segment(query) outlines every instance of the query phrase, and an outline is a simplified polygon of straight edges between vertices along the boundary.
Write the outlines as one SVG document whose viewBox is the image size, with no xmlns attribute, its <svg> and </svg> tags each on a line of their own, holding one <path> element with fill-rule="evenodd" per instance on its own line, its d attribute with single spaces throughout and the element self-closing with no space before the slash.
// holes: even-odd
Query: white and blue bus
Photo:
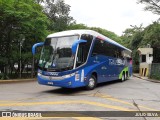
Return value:
<svg viewBox="0 0 160 120">
<path fill-rule="evenodd" d="M 131 55 L 131 50 L 130 50 L 116 42 L 105 36 L 101 34 L 91 30 L 72 30 L 68 31 L 64 31 L 48 35 L 44 42 L 35 44 L 32 48 L 32 53 L 35 54 L 35 48 L 38 46 L 43 46 L 42 49 L 40 58 L 38 66 L 38 83 L 43 85 L 56 86 L 68 88 L 72 88 L 81 87 L 85 86 L 88 89 L 94 89 L 98 83 L 116 80 L 121 79 L 119 80 L 123 81 L 127 79 L 131 76 L 132 69 L 131 60 L 132 62 Z"/>
</svg>

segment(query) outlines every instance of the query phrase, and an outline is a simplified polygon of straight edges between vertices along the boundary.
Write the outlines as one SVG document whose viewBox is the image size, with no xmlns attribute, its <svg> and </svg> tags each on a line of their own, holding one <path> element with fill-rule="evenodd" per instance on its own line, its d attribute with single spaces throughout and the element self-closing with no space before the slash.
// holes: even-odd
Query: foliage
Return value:
<svg viewBox="0 0 160 120">
<path fill-rule="evenodd" d="M 97 27 L 90 27 L 89 29 L 96 31 L 104 35 L 105 36 L 106 36 L 111 39 L 117 41 L 115 42 L 121 43 L 121 41 L 122 41 L 120 37 L 115 34 L 114 32 L 108 31 L 108 30 Z"/>
<path fill-rule="evenodd" d="M 121 41 L 121 38 L 114 33 L 105 29 L 104 29 L 97 27 L 89 27 L 83 24 L 79 24 L 73 23 L 69 25 L 67 29 L 71 30 L 78 29 L 87 29 L 96 31 L 104 35 L 105 36 L 106 36 L 111 39 L 115 40 L 116 42 L 121 43 L 122 39 Z"/>
<path fill-rule="evenodd" d="M 160 23 L 158 22 L 152 22 L 154 23 L 145 28 L 144 32 L 145 32 L 142 43 L 140 44 L 147 45 L 145 44 L 150 44 L 152 48 L 153 47 L 160 47 Z"/>
<path fill-rule="evenodd" d="M 74 23 L 70 24 L 67 28 L 69 30 L 82 29 L 89 29 L 89 27 L 83 24 L 79 24 Z"/>
<path fill-rule="evenodd" d="M 146 46 L 144 45 L 150 44 L 153 49 L 153 56 L 154 54 L 153 58 L 153 62 L 156 63 L 160 63 L 160 51 L 159 53 L 160 49 L 160 23 L 158 22 L 153 22 L 153 24 L 152 24 L 147 27 L 146 28 L 144 31 L 143 41 L 141 42 L 141 46 Z"/>
<path fill-rule="evenodd" d="M 151 74 L 150 77 L 152 79 L 160 80 L 160 76 L 159 72 L 155 72 Z"/>
<path fill-rule="evenodd" d="M 137 65 L 139 64 L 139 57 L 137 51 L 138 47 L 144 47 L 149 43 L 154 49 L 154 62 L 160 62 L 160 24 L 158 21 L 154 22 L 150 25 L 145 28 L 142 25 L 138 26 L 132 26 L 126 29 L 121 37 L 118 36 L 114 33 L 105 29 L 97 27 L 89 27 L 83 24 L 77 24 L 73 18 L 69 15 L 70 11 L 70 5 L 65 4 L 64 0 L 0 0 L 0 44 L 0 71 L 2 72 L 1 76 L 4 78 L 7 78 L 6 74 L 7 74 L 9 68 L 11 71 L 15 70 L 17 75 L 20 68 L 16 69 L 14 67 L 15 64 L 19 64 L 21 59 L 22 63 L 22 72 L 25 65 L 32 63 L 32 59 L 31 48 L 34 43 L 41 41 L 43 41 L 47 34 L 55 32 L 67 30 L 82 29 L 90 29 L 98 32 L 110 38 L 132 50 L 134 68 L 137 69 Z M 146 4 L 145 10 L 149 10 L 156 14 L 160 15 L 160 9 L 159 0 L 139 0 L 139 3 Z M 20 46 L 21 45 L 22 54 L 20 57 Z M 39 55 L 35 56 L 38 60 Z M 37 50 L 40 51 L 39 47 Z"/>
<path fill-rule="evenodd" d="M 50 25 L 48 26 L 49 30 L 54 31 L 62 31 L 67 29 L 68 25 L 72 23 L 73 21 L 74 23 L 73 17 L 69 16 L 70 10 L 70 6 L 67 4 L 65 4 L 64 0 L 55 0 L 57 1 L 49 0 L 43 0 L 41 1 L 45 3 L 46 4 L 42 7 L 44 7 L 44 11 L 50 21 Z"/>
<path fill-rule="evenodd" d="M 45 3 L 43 2 L 47 3 L 54 2 L 56 0 L 35 0 L 36 2 L 40 4 L 41 3 Z"/>
<path fill-rule="evenodd" d="M 0 46 L 1 51 L 0 52 L 0 65 L 1 71 L 7 74 L 7 70 L 9 67 L 13 68 L 14 64 L 19 62 L 20 58 L 19 53 L 20 44 L 23 40 L 24 41 L 22 51 L 23 54 L 22 59 L 24 65 L 26 61 L 30 61 L 32 60 L 28 60 L 32 57 L 30 50 L 31 52 L 31 47 L 35 42 L 42 41 L 48 32 L 46 30 L 48 22 L 46 15 L 42 12 L 42 7 L 38 4 L 36 3 L 32 0 L 1 0 L 0 3 L 0 37 L 1 35 L 0 40 L 1 45 Z M 6 68 L 6 71 L 4 71 L 4 68 Z"/>
<path fill-rule="evenodd" d="M 139 27 L 135 26 L 132 26 L 132 28 L 129 28 L 125 30 L 123 35 L 121 37 L 124 41 L 122 42 L 124 45 L 132 50 L 133 65 L 135 66 L 139 65 L 139 56 L 137 52 L 137 49 L 140 47 L 147 47 L 148 44 L 150 44 L 153 49 L 153 62 L 156 63 L 160 63 L 160 51 L 159 53 L 160 49 L 160 23 L 157 21 L 154 22 L 150 25 L 145 28 L 143 28 L 141 24 Z"/>
<path fill-rule="evenodd" d="M 155 14 L 160 15 L 160 0 L 138 0 L 138 3 L 146 4 L 146 7 L 144 8 L 145 10 L 153 12 Z"/>
<path fill-rule="evenodd" d="M 155 79 L 160 80 L 160 73 L 159 75 L 160 67 L 160 63 L 153 63 L 151 66 L 151 72 L 149 77 L 153 79 Z"/>
<path fill-rule="evenodd" d="M 123 45 L 133 50 L 133 49 L 137 49 L 139 44 L 139 42 L 141 42 L 143 32 L 144 28 L 143 28 L 142 24 L 139 26 L 135 26 L 137 25 L 133 26 L 131 25 L 132 28 L 128 28 L 124 31 L 122 36 L 121 37 L 122 41 L 123 39 L 122 43 Z"/>
</svg>

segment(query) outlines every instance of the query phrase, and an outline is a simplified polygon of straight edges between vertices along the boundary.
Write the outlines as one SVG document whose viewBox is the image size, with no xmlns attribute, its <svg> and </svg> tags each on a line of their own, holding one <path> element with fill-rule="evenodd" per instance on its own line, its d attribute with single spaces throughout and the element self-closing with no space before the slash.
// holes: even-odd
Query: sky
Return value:
<svg viewBox="0 0 160 120">
<path fill-rule="evenodd" d="M 90 27 L 100 27 L 113 32 L 120 36 L 124 32 L 126 28 L 131 28 L 131 25 L 135 25 L 140 26 L 140 24 L 143 24 L 143 27 L 145 27 L 152 23 L 152 22 L 157 20 L 159 17 L 159 16 L 152 13 L 153 12 L 145 11 L 143 9 L 145 5 L 141 4 L 137 4 L 137 0 L 65 0 L 65 3 L 70 5 L 71 7 L 70 16 L 71 16 L 75 19 L 77 23 L 82 23 Z"/>
</svg>

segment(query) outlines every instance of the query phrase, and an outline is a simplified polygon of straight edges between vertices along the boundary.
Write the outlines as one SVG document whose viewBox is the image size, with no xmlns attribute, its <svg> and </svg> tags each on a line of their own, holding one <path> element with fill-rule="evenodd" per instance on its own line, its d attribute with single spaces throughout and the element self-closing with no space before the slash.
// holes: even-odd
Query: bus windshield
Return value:
<svg viewBox="0 0 160 120">
<path fill-rule="evenodd" d="M 58 37 L 51 38 L 47 38 L 45 41 L 44 45 L 42 49 L 41 56 L 39 62 L 39 68 L 41 69 L 45 69 L 53 71 L 61 71 L 73 69 L 74 61 L 74 56 L 72 56 L 72 45 L 74 42 L 74 41 L 78 39 L 78 36 L 76 35 L 72 36 Z"/>
</svg>

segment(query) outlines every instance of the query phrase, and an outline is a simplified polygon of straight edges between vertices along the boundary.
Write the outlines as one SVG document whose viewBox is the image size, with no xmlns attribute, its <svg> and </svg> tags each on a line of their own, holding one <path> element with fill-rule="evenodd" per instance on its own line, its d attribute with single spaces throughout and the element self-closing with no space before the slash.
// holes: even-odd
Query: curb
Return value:
<svg viewBox="0 0 160 120">
<path fill-rule="evenodd" d="M 5 83 L 9 83 L 22 82 L 27 82 L 36 81 L 38 79 L 34 78 L 32 79 L 18 79 L 6 80 L 0 80 L 0 84 L 3 83 L 1 84 Z"/>
<path fill-rule="evenodd" d="M 132 75 L 135 77 L 148 81 L 156 83 L 160 83 L 160 81 L 151 79 L 146 79 L 142 77 L 136 75 Z"/>
</svg>

